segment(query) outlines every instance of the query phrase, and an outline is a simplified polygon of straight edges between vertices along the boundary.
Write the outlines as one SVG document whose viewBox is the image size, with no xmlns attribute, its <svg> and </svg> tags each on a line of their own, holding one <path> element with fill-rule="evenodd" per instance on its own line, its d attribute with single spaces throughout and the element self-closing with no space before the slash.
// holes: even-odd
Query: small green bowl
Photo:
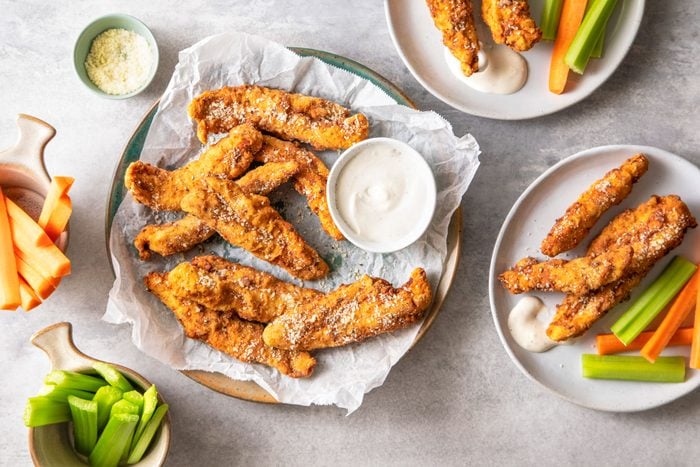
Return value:
<svg viewBox="0 0 700 467">
<path fill-rule="evenodd" d="M 74 52 L 74 67 L 79 78 L 86 87 L 101 97 L 118 100 L 135 96 L 148 87 L 155 75 L 158 67 L 159 57 L 158 47 L 154 36 L 145 24 L 136 18 L 125 14 L 110 14 L 96 19 L 83 29 L 75 43 Z M 140 87 L 130 93 L 118 95 L 108 94 L 97 87 L 90 79 L 85 68 L 85 62 L 94 38 L 106 30 L 115 28 L 130 30 L 142 36 L 148 41 L 153 57 L 151 69 L 147 79 Z"/>
</svg>

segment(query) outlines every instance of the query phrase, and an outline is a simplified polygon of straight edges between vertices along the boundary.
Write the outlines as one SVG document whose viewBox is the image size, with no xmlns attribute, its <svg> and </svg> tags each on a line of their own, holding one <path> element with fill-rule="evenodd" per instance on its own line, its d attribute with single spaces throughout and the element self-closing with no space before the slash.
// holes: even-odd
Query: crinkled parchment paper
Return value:
<svg viewBox="0 0 700 467">
<path fill-rule="evenodd" d="M 196 369 L 222 373 L 234 379 L 255 381 L 282 402 L 304 405 L 317 404 L 334 404 L 351 412 L 359 407 L 365 393 L 382 384 L 391 368 L 409 348 L 417 333 L 420 325 L 350 346 L 316 352 L 318 364 L 313 375 L 305 379 L 291 379 L 266 366 L 239 362 L 199 342 L 186 338 L 173 314 L 144 288 L 142 278 L 150 271 L 171 269 L 180 262 L 198 254 L 214 253 L 273 274 L 282 279 L 327 291 L 341 284 L 353 281 L 364 273 L 385 278 L 397 286 L 405 282 L 414 267 L 424 267 L 434 288 L 438 283 L 445 260 L 448 225 L 478 167 L 478 145 L 470 134 L 457 139 L 448 122 L 434 112 L 422 112 L 398 105 L 379 88 L 366 80 L 312 58 L 301 58 L 280 44 L 252 35 L 229 33 L 207 38 L 180 53 L 178 65 L 161 101 L 144 146 L 140 159 L 168 168 L 174 168 L 197 156 L 202 149 L 186 111 L 189 101 L 203 91 L 228 85 L 257 84 L 327 98 L 363 113 L 371 120 L 371 137 L 384 136 L 402 140 L 420 152 L 432 167 L 438 186 L 437 208 L 431 227 L 420 241 L 397 253 L 384 255 L 365 252 L 346 242 L 336 242 L 322 232 L 317 219 L 309 210 L 303 198 L 287 186 L 270 196 L 272 203 L 282 214 L 330 264 L 333 272 L 324 280 L 304 284 L 286 273 L 217 238 L 184 255 L 140 261 L 131 242 L 145 224 L 170 220 L 182 215 L 175 213 L 156 213 L 136 203 L 128 194 L 117 211 L 111 230 L 110 245 L 117 275 L 103 320 L 113 323 L 129 323 L 133 325 L 132 340 L 139 349 L 176 369 Z M 338 154 L 331 151 L 318 154 L 330 167 Z"/>
</svg>

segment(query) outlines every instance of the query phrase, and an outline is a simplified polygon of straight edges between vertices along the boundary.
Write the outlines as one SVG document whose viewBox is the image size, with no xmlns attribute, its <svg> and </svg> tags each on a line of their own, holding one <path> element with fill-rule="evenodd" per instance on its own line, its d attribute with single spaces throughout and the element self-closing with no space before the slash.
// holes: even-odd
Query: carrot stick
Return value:
<svg viewBox="0 0 700 467">
<path fill-rule="evenodd" d="M 598 355 L 609 355 L 629 351 L 642 349 L 645 344 L 651 339 L 655 331 L 644 331 L 640 335 L 626 347 L 613 333 L 596 335 L 596 344 Z M 686 346 L 691 344 L 694 332 L 694 328 L 681 328 L 676 331 L 668 342 L 667 346 Z"/>
<path fill-rule="evenodd" d="M 51 239 L 55 240 L 63 231 L 68 222 L 72 209 L 71 201 L 67 193 L 75 180 L 71 177 L 67 177 L 57 176 L 52 179 L 51 184 L 44 203 L 41 214 L 38 221 L 39 226 L 43 228 Z"/>
<path fill-rule="evenodd" d="M 16 224 L 10 223 L 10 225 L 15 243 L 15 249 L 20 252 L 24 260 L 42 275 L 47 278 L 57 278 L 70 274 L 71 268 L 70 260 L 52 243 L 46 246 L 36 246 L 29 238 L 22 236 L 22 230 L 15 230 Z"/>
<path fill-rule="evenodd" d="M 700 283 L 700 269 L 696 271 L 677 296 L 663 320 L 651 338 L 641 349 L 640 354 L 653 364 L 667 345 L 670 339 L 690 313 L 695 309 L 697 301 L 698 287 Z"/>
<path fill-rule="evenodd" d="M 30 311 L 41 303 L 41 301 L 30 286 L 27 283 L 23 278 L 19 278 L 19 282 L 21 301 L 21 306 L 25 312 Z"/>
<path fill-rule="evenodd" d="M 51 240 L 40 226 L 21 208 L 10 199 L 6 199 L 7 211 L 13 233 L 13 238 L 17 243 L 17 238 L 21 236 L 32 242 L 36 246 L 45 246 L 53 244 Z"/>
<path fill-rule="evenodd" d="M 699 286 L 697 297 L 696 308 L 694 320 L 694 331 L 692 340 L 692 344 L 690 356 L 689 363 L 690 368 L 696 369 L 700 369 L 700 288 Z"/>
<path fill-rule="evenodd" d="M 0 309 L 9 310 L 15 310 L 21 303 L 21 299 L 19 287 L 19 281 L 13 249 L 13 244 L 11 230 L 6 207 L 5 198 L 0 188 Z"/>
<path fill-rule="evenodd" d="M 55 289 L 57 284 L 51 279 L 45 277 L 22 259 L 18 257 L 16 259 L 17 268 L 20 275 L 27 283 L 31 288 L 41 299 L 45 299 L 52 294 Z"/>
<path fill-rule="evenodd" d="M 553 93 L 560 94 L 564 92 L 569 74 L 569 67 L 565 62 L 565 57 L 570 46 L 578 30 L 584 16 L 586 10 L 587 0 L 565 0 L 562 10 L 559 26 L 553 48 L 550 66 L 549 83 L 549 90 Z"/>
</svg>

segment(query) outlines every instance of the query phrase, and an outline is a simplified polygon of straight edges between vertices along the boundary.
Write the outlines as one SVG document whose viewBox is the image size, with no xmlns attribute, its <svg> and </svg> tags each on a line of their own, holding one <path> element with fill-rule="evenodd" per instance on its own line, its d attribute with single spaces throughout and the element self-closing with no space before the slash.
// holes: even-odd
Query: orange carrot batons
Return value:
<svg viewBox="0 0 700 467">
<path fill-rule="evenodd" d="M 68 192 L 75 179 L 71 177 L 55 176 L 52 180 L 49 190 L 46 197 L 38 223 L 45 231 L 49 237 L 53 242 L 64 231 L 72 212 L 72 204 Z"/>
<path fill-rule="evenodd" d="M 19 280 L 14 253 L 12 237 L 10 225 L 7 213 L 6 204 L 4 195 L 0 188 L 0 309 L 13 310 L 17 308 L 21 303 L 21 299 L 19 287 Z"/>
</svg>

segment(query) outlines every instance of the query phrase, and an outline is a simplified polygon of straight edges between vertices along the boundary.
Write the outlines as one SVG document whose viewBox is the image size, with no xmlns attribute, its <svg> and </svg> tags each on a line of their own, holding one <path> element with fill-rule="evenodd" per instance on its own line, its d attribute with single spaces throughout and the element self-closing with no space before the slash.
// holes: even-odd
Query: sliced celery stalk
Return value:
<svg viewBox="0 0 700 467">
<path fill-rule="evenodd" d="M 122 391 L 115 387 L 106 385 L 99 389 L 94 396 L 93 400 L 97 402 L 98 410 L 97 412 L 98 416 L 98 429 L 102 430 L 107 423 L 111 412 L 112 406 L 122 398 Z"/>
<path fill-rule="evenodd" d="M 53 384 L 62 389 L 77 389 L 94 393 L 101 387 L 107 383 L 101 378 L 70 371 L 62 370 L 54 370 L 47 374 L 44 381 L 45 384 Z"/>
<path fill-rule="evenodd" d="M 51 384 L 43 387 L 38 394 L 38 396 L 42 396 L 61 402 L 67 402 L 67 397 L 71 395 L 89 400 L 93 398 L 93 393 L 91 392 L 76 389 L 66 388 L 61 388 L 55 385 Z"/>
<path fill-rule="evenodd" d="M 96 362 L 93 367 L 109 384 L 116 387 L 124 392 L 135 390 L 134 389 L 130 382 L 117 370 L 112 366 L 103 362 Z"/>
<path fill-rule="evenodd" d="M 594 47 L 591 53 L 591 58 L 600 58 L 602 57 L 605 39 L 606 28 L 604 28 L 601 34 L 596 42 Z"/>
<path fill-rule="evenodd" d="M 97 424 L 98 406 L 96 401 L 83 399 L 70 395 L 68 398 L 68 403 L 72 416 L 74 433 L 75 447 L 78 452 L 85 455 L 89 455 L 93 450 L 97 440 Z"/>
<path fill-rule="evenodd" d="M 565 56 L 565 62 L 570 69 L 576 73 L 583 74 L 592 52 L 600 35 L 603 33 L 608 20 L 615 7 L 617 0 L 592 0 L 592 3 L 587 11 L 577 32 Z"/>
<path fill-rule="evenodd" d="M 684 357 L 659 357 L 654 364 L 649 362 L 643 357 L 637 356 L 582 354 L 582 373 L 585 378 L 602 379 L 627 380 L 654 382 L 683 382 L 685 378 L 685 370 L 686 366 Z"/>
<path fill-rule="evenodd" d="M 154 437 L 169 407 L 167 404 L 163 404 L 156 409 L 151 419 L 149 420 L 140 436 L 135 438 L 136 442 L 127 460 L 127 464 L 134 464 L 140 461 Z"/>
<path fill-rule="evenodd" d="M 555 40 L 561 15 L 563 0 L 545 0 L 540 26 L 542 33 L 542 38 L 546 40 Z"/>
<path fill-rule="evenodd" d="M 157 395 L 157 390 L 155 385 L 151 385 L 145 392 L 143 395 L 143 407 L 140 420 L 134 435 L 134 437 L 131 448 L 133 450 L 140 437 L 153 414 L 156 408 L 158 402 Z"/>
<path fill-rule="evenodd" d="M 119 414 L 128 414 L 139 415 L 139 410 L 137 405 L 123 399 L 116 402 L 112 407 L 110 413 L 110 417 Z"/>
<path fill-rule="evenodd" d="M 123 393 L 123 399 L 128 401 L 135 405 L 139 408 L 139 414 L 141 414 L 143 408 L 144 402 L 144 397 L 141 393 L 135 390 Z"/>
<path fill-rule="evenodd" d="M 138 422 L 138 415 L 121 413 L 111 416 L 104 430 L 100 436 L 93 450 L 89 456 L 90 465 L 96 467 L 116 467 L 119 463 L 123 452 L 126 448 Z"/>
<path fill-rule="evenodd" d="M 629 345 L 653 320 L 666 306 L 691 277 L 698 267 L 694 264 L 682 257 L 676 256 L 669 264 L 657 279 L 643 292 L 623 315 L 611 326 L 611 330 L 623 344 Z"/>
<path fill-rule="evenodd" d="M 53 424 L 66 422 L 71 420 L 71 412 L 67 402 L 60 402 L 43 396 L 29 398 L 26 405 L 24 415 L 24 422 L 27 427 L 35 427 Z"/>
</svg>

